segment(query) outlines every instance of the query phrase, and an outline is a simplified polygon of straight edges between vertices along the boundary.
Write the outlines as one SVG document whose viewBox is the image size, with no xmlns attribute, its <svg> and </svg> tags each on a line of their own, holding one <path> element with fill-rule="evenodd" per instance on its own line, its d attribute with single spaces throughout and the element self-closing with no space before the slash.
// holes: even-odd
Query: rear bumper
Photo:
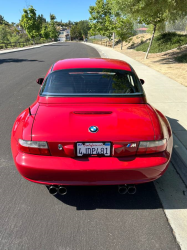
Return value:
<svg viewBox="0 0 187 250">
<path fill-rule="evenodd" d="M 166 152 L 146 156 L 130 157 L 117 158 L 115 157 L 105 157 L 75 158 L 60 157 L 46 156 L 42 156 L 26 154 L 19 152 L 17 156 L 14 158 L 16 166 L 21 175 L 28 180 L 34 182 L 47 185 L 108 185 L 131 184 L 137 184 L 152 181 L 163 175 L 169 164 L 170 154 Z"/>
</svg>

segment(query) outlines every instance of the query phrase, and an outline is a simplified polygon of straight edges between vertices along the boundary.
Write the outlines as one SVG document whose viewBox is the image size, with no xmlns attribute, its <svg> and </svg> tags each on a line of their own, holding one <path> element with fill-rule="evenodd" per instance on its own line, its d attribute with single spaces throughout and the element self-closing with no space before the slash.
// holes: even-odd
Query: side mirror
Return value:
<svg viewBox="0 0 187 250">
<path fill-rule="evenodd" d="M 146 82 L 142 79 L 139 79 L 142 85 Z"/>
<path fill-rule="evenodd" d="M 35 81 L 40 85 L 42 85 L 44 78 L 39 78 Z"/>
</svg>

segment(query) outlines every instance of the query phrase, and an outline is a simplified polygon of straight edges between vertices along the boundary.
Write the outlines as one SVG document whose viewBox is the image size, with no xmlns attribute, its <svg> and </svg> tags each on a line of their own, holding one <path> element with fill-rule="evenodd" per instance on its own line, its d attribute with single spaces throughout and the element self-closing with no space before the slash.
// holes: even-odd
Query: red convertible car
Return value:
<svg viewBox="0 0 187 250">
<path fill-rule="evenodd" d="M 54 194 L 58 193 L 65 194 L 67 185 L 118 185 L 120 193 L 135 193 L 135 184 L 153 181 L 163 175 L 169 164 L 171 156 L 173 143 L 172 131 L 168 122 L 164 115 L 147 103 L 145 94 L 142 85 L 145 81 L 138 78 L 133 68 L 126 62 L 112 59 L 92 58 L 82 58 L 78 59 L 67 59 L 58 61 L 51 66 L 44 79 L 40 77 L 37 82 L 41 87 L 36 101 L 19 115 L 13 126 L 11 141 L 12 152 L 15 164 L 18 170 L 23 177 L 30 181 L 49 186 L 50 193 Z"/>
</svg>

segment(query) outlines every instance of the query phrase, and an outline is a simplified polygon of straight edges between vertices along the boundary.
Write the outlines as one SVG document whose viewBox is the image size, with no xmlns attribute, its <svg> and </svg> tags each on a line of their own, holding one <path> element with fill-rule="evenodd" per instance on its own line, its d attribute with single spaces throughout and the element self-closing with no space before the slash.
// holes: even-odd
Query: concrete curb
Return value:
<svg viewBox="0 0 187 250">
<path fill-rule="evenodd" d="M 0 51 L 0 54 L 10 53 L 15 52 L 24 51 L 22 50 L 27 50 L 31 49 L 38 48 L 48 45 L 53 44 L 58 42 L 50 42 L 52 43 L 47 43 L 36 45 L 30 47 L 26 47 L 13 49 Z"/>
<path fill-rule="evenodd" d="M 172 163 L 171 163 L 165 174 L 160 178 L 155 181 L 154 184 L 164 209 L 164 211 L 173 231 L 174 236 L 179 245 L 181 249 L 182 250 L 187 250 L 187 239 L 186 235 L 187 231 L 187 219 L 186 221 L 187 215 L 187 189 L 185 185 L 178 174 L 177 173 Z"/>
</svg>

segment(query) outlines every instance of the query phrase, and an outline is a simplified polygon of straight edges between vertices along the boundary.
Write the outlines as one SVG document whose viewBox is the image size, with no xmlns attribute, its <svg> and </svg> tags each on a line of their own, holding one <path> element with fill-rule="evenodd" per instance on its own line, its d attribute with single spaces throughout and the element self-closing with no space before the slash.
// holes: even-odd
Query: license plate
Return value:
<svg viewBox="0 0 187 250">
<path fill-rule="evenodd" d="M 93 143 L 79 143 L 81 142 L 77 143 L 77 156 L 90 155 L 97 155 L 110 156 L 111 148 L 111 143 L 109 142 L 101 143 L 103 142 Z"/>
</svg>

